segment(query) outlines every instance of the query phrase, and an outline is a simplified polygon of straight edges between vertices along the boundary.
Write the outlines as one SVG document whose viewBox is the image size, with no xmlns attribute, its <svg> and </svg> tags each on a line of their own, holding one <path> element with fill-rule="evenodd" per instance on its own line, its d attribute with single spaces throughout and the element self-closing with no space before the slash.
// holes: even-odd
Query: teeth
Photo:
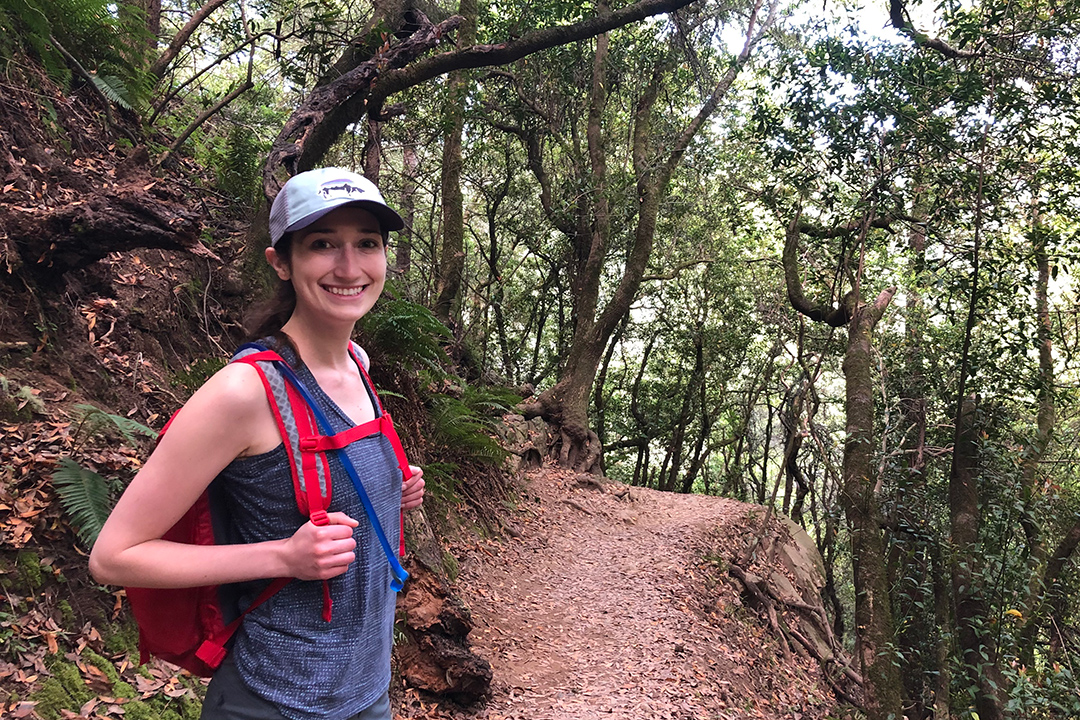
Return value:
<svg viewBox="0 0 1080 720">
<path fill-rule="evenodd" d="M 327 287 L 326 288 L 330 293 L 341 296 L 354 296 L 363 292 L 364 288 L 362 285 L 361 287 L 351 288 Z"/>
</svg>

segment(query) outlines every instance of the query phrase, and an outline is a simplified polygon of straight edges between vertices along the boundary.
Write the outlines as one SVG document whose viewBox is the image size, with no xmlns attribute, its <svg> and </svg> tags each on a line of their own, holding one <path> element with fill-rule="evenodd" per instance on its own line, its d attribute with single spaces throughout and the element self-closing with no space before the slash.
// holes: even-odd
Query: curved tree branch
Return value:
<svg viewBox="0 0 1080 720">
<path fill-rule="evenodd" d="M 209 0 L 203 6 L 199 8 L 181 30 L 177 32 L 168 46 L 149 69 L 150 74 L 159 80 L 163 77 L 168 66 L 176 57 L 198 27 L 215 10 L 228 0 Z"/>
<path fill-rule="evenodd" d="M 488 45 L 475 45 L 458 51 L 439 54 L 395 72 L 385 74 L 372 89 L 369 105 L 376 114 L 385 99 L 395 93 L 455 70 L 508 64 L 527 56 L 549 48 L 587 39 L 658 14 L 668 13 L 693 3 L 696 0 L 640 0 L 630 6 L 571 25 L 544 28 L 530 32 L 510 42 Z"/>
<path fill-rule="evenodd" d="M 976 57 L 980 54 L 980 50 L 965 50 L 954 47 L 939 38 L 931 37 L 915 29 L 906 12 L 904 0 L 889 0 L 890 10 L 890 23 L 902 34 L 909 36 L 916 45 L 933 49 L 949 59 L 959 59 Z"/>
<path fill-rule="evenodd" d="M 539 29 L 509 42 L 493 45 L 476 45 L 456 51 L 447 52 L 413 63 L 418 57 L 438 44 L 444 35 L 456 29 L 461 24 L 461 17 L 452 17 L 435 26 L 421 13 L 414 11 L 414 19 L 418 29 L 407 39 L 392 47 L 387 46 L 375 57 L 356 66 L 331 83 L 316 89 L 290 119 L 276 140 L 264 169 L 264 192 L 269 200 L 275 196 L 284 180 L 276 179 L 282 167 L 290 174 L 313 166 L 321 153 L 365 110 L 377 120 L 381 117 L 383 104 L 390 95 L 455 70 L 506 64 L 551 47 L 593 37 L 604 32 L 659 14 L 673 11 L 690 4 L 696 0 L 639 0 L 639 2 L 615 12 L 572 25 Z"/>
</svg>

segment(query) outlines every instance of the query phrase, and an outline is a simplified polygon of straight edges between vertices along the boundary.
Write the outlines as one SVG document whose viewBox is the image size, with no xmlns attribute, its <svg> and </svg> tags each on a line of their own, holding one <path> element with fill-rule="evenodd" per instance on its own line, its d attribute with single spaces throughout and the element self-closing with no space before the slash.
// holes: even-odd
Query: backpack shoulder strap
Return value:
<svg viewBox="0 0 1080 720">
<path fill-rule="evenodd" d="M 312 438 L 306 445 L 313 450 L 324 447 L 337 454 L 347 475 L 353 483 L 380 545 L 390 565 L 394 579 L 390 586 L 395 592 L 400 591 L 408 576 L 391 548 L 375 511 L 352 462 L 341 446 L 334 442 L 334 436 L 330 422 L 322 411 L 314 402 L 309 393 L 295 373 L 288 365 L 282 363 L 280 367 L 282 374 L 288 382 L 307 402 L 315 417 L 317 425 L 324 433 L 324 437 Z M 389 424 L 392 432 L 392 423 L 388 415 L 384 414 L 376 421 L 382 424 Z M 370 380 L 361 364 L 361 371 L 369 385 Z M 402 451 L 400 458 L 405 458 Z M 396 443 L 400 448 L 400 440 Z M 406 471 L 409 466 L 405 463 Z"/>
<path fill-rule="evenodd" d="M 300 511 L 318 525 L 326 524 L 325 512 L 330 502 L 332 490 L 326 455 L 302 451 L 304 439 L 321 435 L 315 417 L 307 401 L 283 375 L 280 368 L 289 366 L 278 353 L 255 343 L 250 343 L 241 347 L 230 362 L 240 362 L 251 365 L 259 373 L 288 457 L 297 504 Z"/>
</svg>

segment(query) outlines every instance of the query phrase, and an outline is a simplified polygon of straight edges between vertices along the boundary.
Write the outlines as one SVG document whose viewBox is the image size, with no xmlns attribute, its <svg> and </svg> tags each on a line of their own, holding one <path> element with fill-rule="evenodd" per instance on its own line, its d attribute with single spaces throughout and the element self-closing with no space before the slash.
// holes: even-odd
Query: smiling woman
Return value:
<svg viewBox="0 0 1080 720">
<path fill-rule="evenodd" d="M 350 333 L 355 322 L 369 311 L 382 291 L 387 270 L 386 245 L 378 219 L 370 212 L 351 203 L 335 209 L 274 247 L 267 248 L 266 257 L 282 281 L 291 282 L 298 299 L 294 313 L 282 329 L 288 335 L 311 322 L 345 324 Z"/>
<path fill-rule="evenodd" d="M 231 584 L 240 598 L 237 609 L 253 608 L 240 627 L 229 656 L 214 675 L 203 708 L 203 719 L 263 718 L 388 720 L 391 640 L 395 598 L 391 568 L 380 546 L 379 526 L 392 538 L 400 531 L 398 510 L 419 506 L 423 496 L 422 472 L 416 467 L 404 484 L 392 443 L 380 430 L 368 435 L 351 430 L 383 415 L 362 365 L 367 359 L 349 348 L 353 327 L 375 304 L 385 283 L 387 235 L 403 225 L 372 183 L 348 171 L 332 168 L 301 173 L 287 182 L 271 207 L 271 244 L 265 255 L 281 281 L 275 310 L 255 331 L 259 343 L 278 351 L 309 391 L 311 407 L 321 411 L 358 475 L 368 500 L 344 478 L 346 465 L 335 455 L 307 454 L 328 466 L 331 484 L 305 502 L 325 501 L 308 515 L 301 511 L 283 428 L 267 403 L 266 379 L 251 364 L 231 363 L 203 385 L 176 415 L 169 430 L 122 497 L 102 531 L 91 555 L 91 569 L 98 581 L 137 587 L 176 588 Z M 197 546 L 168 541 L 162 538 L 213 481 L 220 490 L 228 517 L 227 544 Z M 264 603 L 255 600 L 274 578 L 295 578 Z"/>
</svg>

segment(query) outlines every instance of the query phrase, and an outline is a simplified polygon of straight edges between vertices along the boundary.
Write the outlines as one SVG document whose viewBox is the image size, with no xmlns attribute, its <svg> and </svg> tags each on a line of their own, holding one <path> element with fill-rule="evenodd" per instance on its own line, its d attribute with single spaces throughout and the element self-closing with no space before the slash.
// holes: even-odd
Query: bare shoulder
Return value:
<svg viewBox="0 0 1080 720">
<path fill-rule="evenodd" d="M 171 435 L 204 437 L 208 431 L 214 433 L 235 449 L 245 449 L 251 442 L 250 431 L 252 422 L 264 415 L 268 415 L 268 404 L 262 381 L 257 370 L 251 366 L 243 363 L 231 363 L 208 379 L 185 404 L 175 418 L 163 441 Z"/>
</svg>

